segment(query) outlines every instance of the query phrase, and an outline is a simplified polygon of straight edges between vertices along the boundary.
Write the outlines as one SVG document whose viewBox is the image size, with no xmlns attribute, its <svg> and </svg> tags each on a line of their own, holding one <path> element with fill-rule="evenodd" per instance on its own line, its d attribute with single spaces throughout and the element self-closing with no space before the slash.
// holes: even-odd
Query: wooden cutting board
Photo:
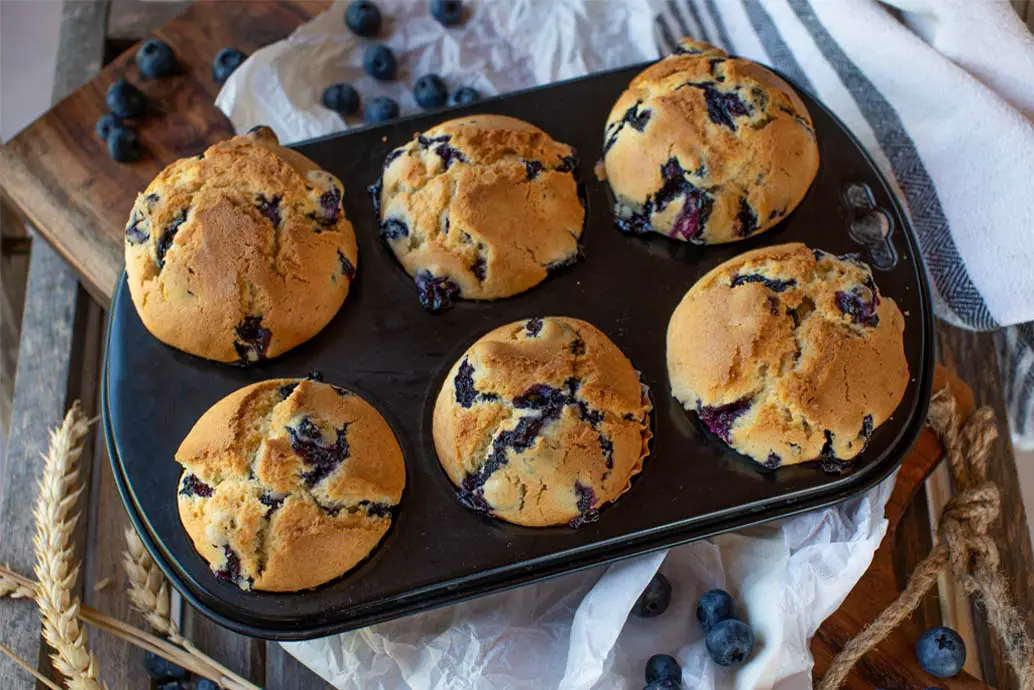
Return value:
<svg viewBox="0 0 1034 690">
<path fill-rule="evenodd" d="M 328 6 L 330 2 L 198 2 L 154 33 L 172 47 L 184 69 L 180 75 L 158 80 L 143 80 L 133 64 L 134 46 L 0 149 L 0 183 L 9 199 L 79 272 L 88 290 L 102 304 L 108 306 L 122 263 L 123 227 L 136 194 L 170 161 L 196 153 L 233 133 L 230 124 L 212 102 L 219 89 L 211 75 L 211 63 L 218 50 L 227 46 L 250 53 L 283 37 Z M 816 677 L 820 677 L 843 644 L 871 621 L 897 595 L 901 573 L 894 573 L 894 532 L 923 481 L 939 460 L 940 447 L 931 433 L 926 430 L 900 471 L 888 511 L 891 527 L 868 572 L 838 611 L 822 625 L 811 646 L 816 660 Z M 911 648 L 921 631 L 919 623 L 910 620 L 858 664 L 847 685 L 848 690 L 940 687 L 946 690 L 983 689 L 989 687 L 968 676 L 939 681 L 921 672 Z M 104 97 L 109 84 L 124 77 L 140 87 L 155 108 L 137 124 L 144 155 L 134 164 L 114 163 L 94 133 L 95 122 L 105 111 Z"/>
<path fill-rule="evenodd" d="M 6 144 L 0 152 L 0 184 L 15 208 L 26 217 L 79 273 L 83 282 L 94 298 L 107 308 L 123 261 L 123 229 L 135 197 L 163 167 L 179 158 L 199 152 L 210 145 L 233 134 L 229 121 L 213 104 L 219 89 L 211 74 L 211 62 L 222 47 L 236 48 L 249 54 L 290 34 L 295 28 L 326 8 L 330 2 L 230 2 L 196 2 L 182 14 L 154 33 L 171 46 L 183 68 L 181 74 L 161 79 L 143 79 L 134 64 L 135 45 Z M 109 85 L 122 77 L 137 85 L 146 95 L 153 111 L 136 122 L 143 154 L 140 161 L 130 164 L 118 164 L 109 157 L 106 146 L 94 133 L 95 123 L 106 111 L 105 96 Z"/>
</svg>

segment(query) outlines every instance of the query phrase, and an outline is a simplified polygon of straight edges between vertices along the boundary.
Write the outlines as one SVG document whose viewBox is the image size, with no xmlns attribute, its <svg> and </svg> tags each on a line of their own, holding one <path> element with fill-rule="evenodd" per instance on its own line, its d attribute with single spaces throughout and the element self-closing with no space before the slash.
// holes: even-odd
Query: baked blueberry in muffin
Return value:
<svg viewBox="0 0 1034 690">
<path fill-rule="evenodd" d="M 839 472 L 864 450 L 875 429 L 889 418 L 902 399 L 910 377 L 903 344 L 904 317 L 893 300 L 880 294 L 869 267 L 852 256 L 839 257 L 794 243 L 753 250 L 720 265 L 694 284 L 673 313 L 667 332 L 667 360 L 672 393 L 713 434 L 769 471 L 784 465 L 817 460 L 828 472 Z"/>
<path fill-rule="evenodd" d="M 470 508 L 519 525 L 537 526 L 569 524 L 575 527 L 597 519 L 599 509 L 629 489 L 631 477 L 639 472 L 648 450 L 651 406 L 646 391 L 630 361 L 603 333 L 584 321 L 563 317 L 545 317 L 512 323 L 489 332 L 470 347 L 453 366 L 437 398 L 433 420 L 433 435 L 440 463 L 459 492 L 460 500 Z"/>
<path fill-rule="evenodd" d="M 132 299 L 145 326 L 158 340 L 192 354 L 223 362 L 251 363 L 276 356 L 314 336 L 334 316 L 348 295 L 357 264 L 357 241 L 341 206 L 342 183 L 299 154 L 280 146 L 271 130 L 264 127 L 212 146 L 201 156 L 178 160 L 159 174 L 137 198 L 125 230 L 126 271 Z"/>
<path fill-rule="evenodd" d="M 342 575 L 366 558 L 388 531 L 406 483 L 402 451 L 389 425 L 369 403 L 346 389 L 317 381 L 315 377 L 304 379 L 274 379 L 247 386 L 219 401 L 200 418 L 176 452 L 176 461 L 184 467 L 177 491 L 180 520 L 201 556 L 206 559 L 217 577 L 245 589 L 286 592 L 313 588 Z"/>
<path fill-rule="evenodd" d="M 635 234 L 656 232 L 677 240 L 703 244 L 739 241 L 770 228 L 797 206 L 813 181 L 818 167 L 818 153 L 813 126 L 804 103 L 787 83 L 764 67 L 745 59 L 733 58 L 709 44 L 682 39 L 679 50 L 638 74 L 618 99 L 607 120 L 603 145 L 603 161 L 606 178 L 615 199 L 615 218 L 619 230 Z"/>
<path fill-rule="evenodd" d="M 370 189 L 380 217 L 380 234 L 415 281 L 422 305 L 434 312 L 448 307 L 456 299 L 492 300 L 517 294 L 537 285 L 554 271 L 577 261 L 585 214 L 577 183 L 573 148 L 555 141 L 535 126 L 509 117 L 484 115 L 450 120 L 416 136 L 411 142 L 392 151 L 385 161 L 382 179 Z"/>
</svg>

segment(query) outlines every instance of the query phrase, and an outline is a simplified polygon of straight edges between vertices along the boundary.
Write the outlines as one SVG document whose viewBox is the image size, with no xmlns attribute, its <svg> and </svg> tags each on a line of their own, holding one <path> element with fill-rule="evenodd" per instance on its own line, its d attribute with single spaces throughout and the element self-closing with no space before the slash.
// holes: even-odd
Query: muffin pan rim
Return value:
<svg viewBox="0 0 1034 690">
<path fill-rule="evenodd" d="M 118 488 L 132 520 L 161 569 L 192 604 L 220 624 L 246 634 L 277 639 L 303 639 L 346 630 L 443 605 L 644 552 L 828 505 L 858 494 L 877 483 L 895 469 L 921 430 L 932 383 L 933 351 L 931 301 L 916 242 L 903 210 L 871 159 L 844 125 L 811 95 L 791 83 L 805 99 L 814 121 L 817 109 L 832 122 L 853 147 L 851 154 L 866 165 L 867 181 L 878 196 L 885 198 L 886 209 L 899 219 L 896 240 L 903 251 L 902 262 L 911 257 L 914 263 L 898 269 L 914 276 L 917 290 L 911 299 L 921 307 L 920 312 L 911 314 L 906 322 L 906 332 L 922 338 L 922 361 L 909 361 L 912 378 L 906 398 L 913 410 L 899 409 L 894 416 L 910 415 L 904 424 L 892 422 L 901 428 L 881 456 L 861 459 L 856 470 L 844 477 L 830 479 L 802 493 L 775 497 L 759 507 L 734 506 L 714 513 L 637 532 L 633 537 L 609 537 L 574 547 L 568 547 L 503 567 L 492 568 L 445 583 L 440 582 L 381 599 L 349 605 L 326 620 L 311 622 L 262 617 L 227 602 L 218 588 L 210 588 L 208 582 L 198 582 L 154 532 L 122 467 L 110 406 L 113 325 L 119 317 L 120 300 L 124 300 L 125 277 L 120 277 L 109 316 L 102 393 L 105 437 Z M 354 132 L 372 140 L 378 133 L 405 129 L 422 131 L 426 126 L 411 127 L 410 122 L 420 120 L 432 122 L 471 113 L 498 111 L 532 121 L 560 141 L 571 143 L 547 124 L 550 117 L 545 113 L 530 118 L 507 109 L 506 100 L 527 98 L 545 90 L 569 88 L 573 82 L 614 79 L 626 73 L 629 78 L 645 66 L 637 65 L 501 96 L 461 109 L 423 113 L 382 127 L 366 128 Z M 615 323 L 598 320 L 581 310 L 572 312 L 563 307 L 548 307 L 529 313 L 538 292 L 558 277 L 522 294 L 482 307 L 471 307 L 471 318 L 483 317 L 479 331 L 482 335 L 497 326 L 532 315 L 571 316 L 589 321 L 611 339 L 638 369 L 645 369 L 638 353 L 629 349 L 615 334 L 621 331 Z M 407 486 L 400 508 L 400 517 L 374 553 L 374 560 L 392 545 L 402 527 L 409 498 L 418 485 L 414 482 L 414 463 L 434 462 L 429 471 L 441 473 L 430 438 L 424 439 L 422 447 L 406 440 L 399 426 L 398 411 L 359 378 L 336 379 L 331 375 L 325 380 L 373 396 L 374 405 L 389 422 L 402 447 L 406 463 Z M 461 353 L 475 340 L 466 331 L 454 337 L 450 347 L 434 354 L 439 364 L 424 374 L 430 402 L 423 393 L 417 404 L 419 418 L 410 423 L 418 429 L 425 429 L 424 410 L 429 406 L 453 363 L 448 354 Z M 583 240 L 590 246 L 602 244 L 596 233 L 616 233 L 609 211 L 590 200 L 588 210 L 597 209 L 595 218 L 588 218 Z M 671 405 L 682 407 L 672 397 L 667 379 L 653 380 L 646 379 L 653 396 L 652 424 L 657 428 L 660 414 L 669 414 Z M 353 205 L 345 208 L 363 247 L 363 255 L 382 254 L 392 257 L 389 248 L 372 246 L 368 230 L 361 233 L 358 227 L 370 209 L 357 213 Z M 610 191 L 589 177 L 592 161 L 582 149 L 579 170 L 582 180 L 592 187 L 588 196 L 605 205 Z M 825 249 L 822 243 L 784 234 L 791 219 L 758 236 L 765 245 L 796 241 Z M 666 237 L 626 238 L 621 241 L 638 245 L 635 251 L 651 254 L 667 254 Z M 720 248 L 689 248 L 693 262 L 713 267 L 724 261 Z M 557 543 L 562 528 L 514 528 L 515 539 L 526 539 L 529 532 L 547 543 Z M 365 291 L 358 285 L 334 321 L 341 321 L 356 314 L 341 314 L 357 308 L 355 302 L 371 287 L 368 280 Z M 471 516 L 465 523 L 487 531 L 499 532 L 494 519 Z M 253 381 L 260 373 L 262 378 L 283 377 L 286 364 L 269 372 L 250 370 L 253 378 L 238 383 L 237 388 Z M 604 512 L 601 521 L 631 498 L 643 487 L 635 485 Z M 362 180 L 342 180 L 353 187 L 370 183 L 369 174 L 380 171 L 379 160 L 368 166 Z M 587 273 L 600 256 L 591 254 L 568 274 Z M 745 242 L 723 246 L 737 254 L 759 245 L 755 237 Z M 639 481 L 651 472 L 651 463 L 658 461 L 656 435 L 652 454 L 646 458 Z M 327 591 L 323 588 L 282 596 L 299 598 L 321 598 Z M 383 259 L 374 261 L 360 259 L 367 272 L 385 263 Z M 316 139 L 317 144 L 351 136 L 353 132 Z M 389 258 L 390 270 L 402 273 L 389 279 L 394 283 L 405 272 Z M 347 581 L 369 565 L 365 564 L 335 582 Z M 663 337 L 657 342 L 655 356 L 664 359 Z M 207 370 L 211 368 L 191 357 L 189 366 Z M 415 290 L 411 290 L 401 298 L 416 303 Z M 573 286 L 578 277 L 569 275 L 562 279 Z M 314 346 L 302 345 L 298 349 L 310 354 Z M 352 196 L 357 193 L 365 198 L 365 189 L 354 189 Z M 677 261 L 673 256 L 648 260 Z M 293 373 L 299 377 L 305 374 L 296 365 Z M 290 353 L 272 362 L 285 363 Z M 294 145 L 312 148 L 314 141 Z M 691 414 L 682 411 L 686 419 L 695 424 Z M 846 236 L 846 228 L 837 228 L 837 234 Z M 526 316 L 514 318 L 514 312 L 525 312 Z M 800 204 L 806 207 L 811 191 Z M 325 332 L 313 340 L 330 337 Z M 738 462 L 744 464 L 752 462 L 741 457 Z M 829 204 L 839 203 L 839 199 L 828 199 Z M 402 142 L 390 138 L 394 147 Z M 171 355 L 182 360 L 187 355 Z M 448 317 L 428 316 L 430 320 Z"/>
</svg>

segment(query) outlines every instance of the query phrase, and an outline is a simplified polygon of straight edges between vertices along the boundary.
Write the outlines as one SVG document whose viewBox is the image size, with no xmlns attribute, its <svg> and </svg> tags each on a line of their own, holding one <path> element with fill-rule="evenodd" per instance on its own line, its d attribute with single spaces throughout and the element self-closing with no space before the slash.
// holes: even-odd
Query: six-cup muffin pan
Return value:
<svg viewBox="0 0 1034 690">
<path fill-rule="evenodd" d="M 816 100 L 801 92 L 815 123 L 821 158 L 817 179 L 799 207 L 774 229 L 739 243 L 707 247 L 675 242 L 660 236 L 627 236 L 614 229 L 609 191 L 592 173 L 601 150 L 606 113 L 641 65 L 507 95 L 462 108 L 430 113 L 300 144 L 297 149 L 343 180 L 346 213 L 354 225 L 360 248 L 357 279 L 342 310 L 318 336 L 280 357 L 244 369 L 206 361 L 171 349 L 150 336 L 135 313 L 123 277 L 116 290 L 110 315 L 103 396 L 105 433 L 117 483 L 130 515 L 159 566 L 190 603 L 221 624 L 246 634 L 277 639 L 304 639 L 352 629 L 583 568 L 831 504 L 865 491 L 897 467 L 920 431 L 930 395 L 933 360 L 931 309 L 924 271 L 909 223 L 878 170 L 844 126 Z M 665 332 L 670 315 L 690 285 L 714 266 L 748 249 L 794 240 L 838 254 L 856 253 L 873 267 L 880 292 L 895 299 L 906 316 L 904 343 L 911 376 L 905 396 L 892 418 L 876 430 L 866 451 L 840 475 L 826 474 L 816 462 L 765 472 L 714 437 L 670 395 L 665 362 Z M 177 516 L 176 490 L 181 468 L 172 458 L 181 441 L 207 407 L 241 386 L 272 377 L 302 377 L 317 369 L 327 381 L 358 391 L 383 413 L 396 432 L 406 457 L 407 484 L 393 528 L 368 559 L 343 577 L 314 590 L 288 594 L 246 592 L 217 579 L 193 547 Z M 435 456 L 430 419 L 436 394 L 453 362 L 477 337 L 504 323 L 549 314 L 586 319 L 607 334 L 641 371 L 654 399 L 652 451 L 628 493 L 601 512 L 599 521 L 578 527 L 524 528 L 480 515 L 463 506 Z M 527 120 L 578 150 L 588 205 L 583 260 L 523 294 L 495 302 L 460 302 L 440 315 L 422 310 L 412 281 L 379 238 L 377 219 L 366 187 L 378 180 L 385 155 L 420 131 L 449 118 L 472 113 L 499 113 Z"/>
</svg>

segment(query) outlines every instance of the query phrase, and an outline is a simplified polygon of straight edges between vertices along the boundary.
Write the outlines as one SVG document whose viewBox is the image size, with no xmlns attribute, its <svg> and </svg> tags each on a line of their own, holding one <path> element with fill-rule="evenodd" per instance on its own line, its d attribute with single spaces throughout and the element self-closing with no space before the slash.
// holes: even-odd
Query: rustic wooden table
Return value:
<svg viewBox="0 0 1034 690">
<path fill-rule="evenodd" d="M 229 46 L 250 52 L 285 35 L 326 6 L 325 2 L 142 3 L 136 0 L 65 3 L 53 109 L 0 150 L 0 175 L 6 202 L 48 241 L 32 240 L 7 458 L 0 474 L 0 561 L 23 573 L 32 573 L 32 503 L 48 428 L 58 421 L 73 399 L 82 399 L 90 415 L 97 413 L 105 314 L 122 262 L 122 226 L 135 194 L 166 164 L 231 134 L 230 125 L 211 103 L 219 88 L 211 79 L 209 65 L 218 48 Z M 85 556 L 79 588 L 88 605 L 143 627 L 141 618 L 128 610 L 124 575 L 119 565 L 127 517 L 117 494 L 100 434 L 95 435 L 82 463 L 89 487 L 82 500 L 76 552 Z M 140 131 L 146 157 L 134 165 L 113 164 L 92 132 L 108 85 L 122 75 L 137 81 L 130 50 L 104 65 L 112 47 L 125 48 L 152 28 L 154 12 L 169 20 L 170 4 L 186 11 L 154 32 L 173 47 L 186 69 L 181 76 L 142 84 L 151 101 L 161 104 L 161 112 L 143 122 Z M 936 459 L 936 442 L 924 437 L 899 480 L 893 519 L 896 526 L 882 548 L 870 577 L 887 589 L 888 577 L 897 587 L 931 545 L 929 509 L 943 500 L 923 487 L 922 480 Z M 269 688 L 322 688 L 328 686 L 276 645 L 230 633 L 185 607 L 181 628 L 201 648 L 254 682 Z M 1011 447 L 1006 437 L 999 439 L 991 474 L 1003 492 L 1003 522 L 996 535 L 1021 608 L 1034 620 L 1034 561 Z M 974 334 L 938 324 L 939 358 L 972 387 L 977 405 L 991 405 L 1004 418 L 995 347 L 991 334 Z M 41 641 L 35 608 L 25 602 L 5 602 L 0 609 L 0 640 L 49 674 L 48 649 Z M 148 687 L 141 652 L 114 638 L 93 631 L 89 641 L 100 657 L 102 674 L 112 688 Z M 813 647 L 820 670 L 849 634 L 872 618 L 865 605 L 848 602 L 821 631 Z M 973 668 L 992 686 L 1015 688 L 995 641 L 989 638 L 979 611 L 972 611 L 977 647 Z M 863 667 L 851 678 L 851 687 L 911 688 L 913 676 L 881 657 L 908 658 L 908 650 L 894 649 Z M 931 596 L 909 624 L 915 631 L 941 622 L 943 605 L 951 622 L 969 614 Z M 0 658 L 0 689 L 35 687 L 21 670 Z M 852 597 L 876 601 L 865 592 L 878 591 L 872 579 Z M 984 687 L 962 678 L 945 688 Z"/>
</svg>

